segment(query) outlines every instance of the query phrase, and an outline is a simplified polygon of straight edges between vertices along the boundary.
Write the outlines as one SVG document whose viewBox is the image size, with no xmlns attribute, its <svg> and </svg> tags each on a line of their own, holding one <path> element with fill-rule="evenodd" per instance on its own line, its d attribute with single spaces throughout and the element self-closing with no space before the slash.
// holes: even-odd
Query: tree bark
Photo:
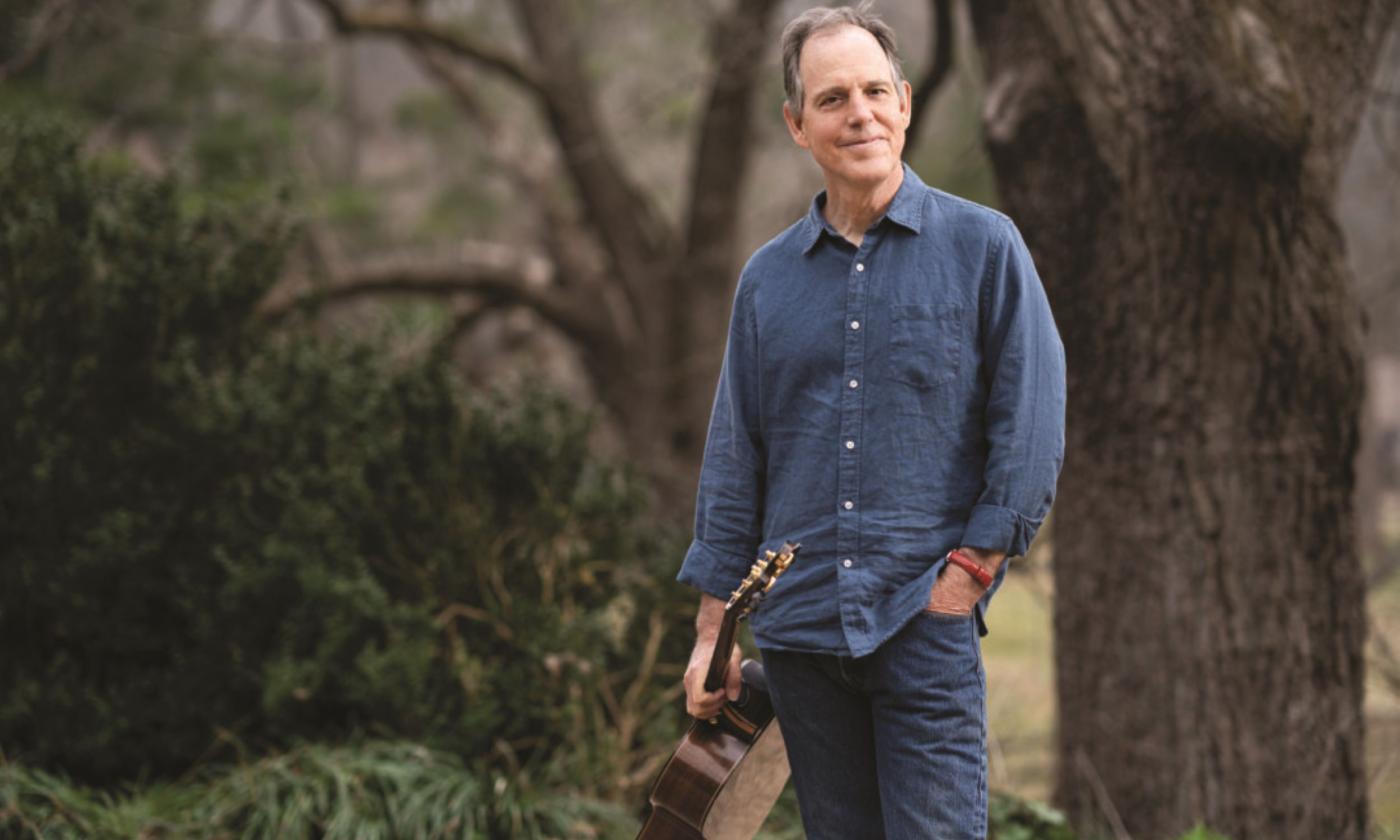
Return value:
<svg viewBox="0 0 1400 840">
<path fill-rule="evenodd" d="M 1173 837 L 1201 821 L 1237 840 L 1364 838 L 1368 825 L 1361 711 L 1365 624 L 1363 576 L 1354 544 L 1352 493 L 1363 383 L 1360 312 L 1351 295 L 1333 194 L 1395 2 L 1145 4 L 1114 0 L 996 0 L 971 4 L 987 75 L 984 132 L 1006 208 L 1024 231 L 1042 274 L 1066 345 L 1069 374 L 1067 455 L 1056 508 L 1055 625 L 1059 715 L 1057 800 L 1081 827 L 1100 830 L 1117 824 L 1137 838 Z"/>
<path fill-rule="evenodd" d="M 756 80 L 771 37 L 770 24 L 777 6 L 776 0 L 745 0 L 735 6 L 732 15 L 717 17 L 708 38 L 714 63 L 712 80 L 698 130 L 690 174 L 682 250 L 669 279 L 671 293 L 666 318 L 668 341 L 663 361 L 666 372 L 665 414 L 672 419 L 670 451 L 683 456 L 686 468 L 677 478 L 686 495 L 694 493 L 693 468 L 698 467 L 725 340 L 732 297 L 737 278 L 740 207 L 754 145 L 754 100 L 760 87 Z"/>
</svg>

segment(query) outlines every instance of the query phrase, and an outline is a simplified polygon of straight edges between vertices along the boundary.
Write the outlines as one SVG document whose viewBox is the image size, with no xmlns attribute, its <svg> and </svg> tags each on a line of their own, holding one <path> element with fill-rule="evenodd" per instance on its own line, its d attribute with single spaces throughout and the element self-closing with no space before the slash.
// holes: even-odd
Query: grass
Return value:
<svg viewBox="0 0 1400 840">
<path fill-rule="evenodd" d="M 1368 604 L 1371 628 L 1367 651 L 1367 675 L 1365 700 L 1367 764 L 1373 820 L 1380 840 L 1400 840 L 1400 686 L 1387 680 L 1385 674 L 1393 669 L 1395 677 L 1400 677 L 1400 662 L 1393 657 L 1400 654 L 1400 578 L 1392 577 L 1385 585 L 1369 593 Z"/>
<path fill-rule="evenodd" d="M 54 775 L 0 762 L 0 836 L 27 838 L 282 838 L 463 838 L 470 840 L 500 837 L 575 840 L 620 837 L 636 830 L 632 813 L 613 804 L 531 789 L 523 779 L 499 779 L 487 785 L 457 757 L 408 743 L 372 741 L 350 746 L 309 745 L 176 785 L 151 787 L 113 795 L 82 788 Z"/>
<path fill-rule="evenodd" d="M 989 742 L 989 783 L 992 788 L 1035 800 L 1047 800 L 1053 783 L 1053 763 L 1055 710 L 1053 643 L 1051 628 L 1051 593 L 1048 574 L 1041 565 L 1021 574 L 1009 575 L 996 596 L 987 616 L 990 633 L 983 640 L 983 655 L 987 677 L 987 707 Z"/>
</svg>

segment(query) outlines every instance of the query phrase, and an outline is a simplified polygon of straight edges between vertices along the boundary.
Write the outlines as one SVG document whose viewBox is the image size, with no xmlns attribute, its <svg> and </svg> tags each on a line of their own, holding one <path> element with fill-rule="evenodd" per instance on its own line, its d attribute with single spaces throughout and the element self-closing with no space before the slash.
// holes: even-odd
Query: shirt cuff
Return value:
<svg viewBox="0 0 1400 840">
<path fill-rule="evenodd" d="M 973 508 L 959 545 L 993 551 L 1003 552 L 1009 557 L 1024 555 L 1028 547 L 1027 524 L 1022 516 L 1012 509 L 993 505 L 981 504 Z"/>
<path fill-rule="evenodd" d="M 680 571 L 676 579 L 703 592 L 727 601 L 743 580 L 752 564 L 752 558 L 721 551 L 697 539 L 692 542 L 687 552 Z"/>
</svg>

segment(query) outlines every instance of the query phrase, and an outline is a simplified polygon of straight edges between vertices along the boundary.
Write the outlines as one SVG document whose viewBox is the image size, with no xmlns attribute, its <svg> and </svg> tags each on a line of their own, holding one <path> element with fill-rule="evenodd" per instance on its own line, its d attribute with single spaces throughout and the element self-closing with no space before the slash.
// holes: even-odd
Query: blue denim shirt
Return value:
<svg viewBox="0 0 1400 840">
<path fill-rule="evenodd" d="M 825 193 L 817 195 L 807 215 L 754 253 L 740 276 L 700 477 L 694 538 L 678 576 L 681 581 L 726 599 L 760 552 L 793 540 L 803 547 L 751 620 L 759 647 L 864 656 L 925 607 L 946 552 L 960 545 L 1024 555 L 1050 507 L 1063 456 L 1065 374 L 1063 349 L 1044 292 L 1022 238 L 1006 215 L 926 186 L 906 165 L 902 184 L 886 213 L 855 247 L 824 220 Z M 1005 564 L 975 613 L 984 634 L 982 611 L 1005 574 Z"/>
</svg>

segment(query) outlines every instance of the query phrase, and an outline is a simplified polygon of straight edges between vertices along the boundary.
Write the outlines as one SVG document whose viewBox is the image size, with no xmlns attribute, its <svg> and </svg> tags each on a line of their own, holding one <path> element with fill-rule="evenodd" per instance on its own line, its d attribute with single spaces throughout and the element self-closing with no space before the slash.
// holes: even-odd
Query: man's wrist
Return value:
<svg viewBox="0 0 1400 840">
<path fill-rule="evenodd" d="M 961 546 L 957 550 L 984 568 L 993 573 L 997 572 L 1006 558 L 1005 552 L 984 549 L 968 546 Z"/>
<path fill-rule="evenodd" d="M 961 549 L 953 549 L 946 556 L 947 563 L 960 569 L 975 582 L 983 590 L 990 589 L 994 581 L 994 573 L 986 567 L 972 558 Z"/>
<path fill-rule="evenodd" d="M 724 615 L 727 602 L 711 595 L 702 594 L 700 603 L 697 613 L 695 625 L 697 641 L 704 640 L 712 641 L 718 634 Z"/>
</svg>

